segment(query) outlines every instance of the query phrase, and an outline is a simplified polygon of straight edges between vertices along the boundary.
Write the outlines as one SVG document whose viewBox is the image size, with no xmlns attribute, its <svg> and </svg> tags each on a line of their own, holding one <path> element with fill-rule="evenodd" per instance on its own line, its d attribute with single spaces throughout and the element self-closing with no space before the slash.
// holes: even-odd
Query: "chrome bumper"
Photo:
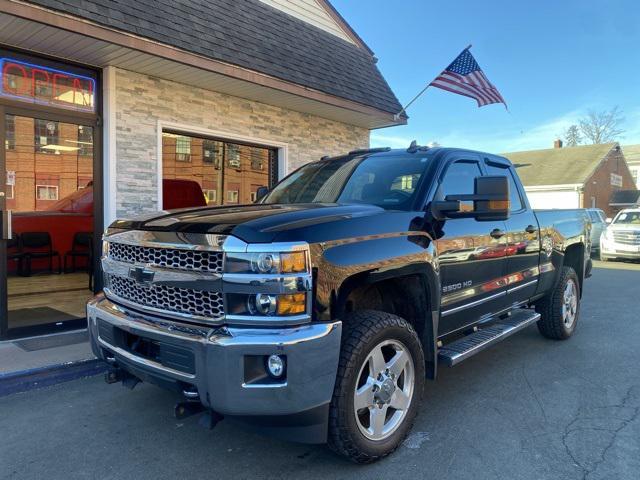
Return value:
<svg viewBox="0 0 640 480">
<path fill-rule="evenodd" d="M 339 355 L 342 322 L 308 324 L 294 327 L 268 328 L 248 328 L 201 327 L 154 317 L 115 304 L 102 295 L 98 295 L 87 304 L 87 314 L 91 344 L 96 356 L 126 370 L 142 379 L 164 386 L 196 392 L 204 405 L 226 415 L 253 416 L 266 416 L 298 414 L 328 405 L 333 393 Z M 286 355 L 286 380 L 261 379 L 255 380 L 251 373 L 259 363 L 254 360 L 271 354 Z M 168 351 L 167 359 L 140 355 L 116 338 L 117 335 L 144 339 Z M 189 368 L 184 367 L 184 358 L 189 358 Z"/>
<path fill-rule="evenodd" d="M 640 259 L 640 246 L 633 247 L 628 245 L 620 244 L 609 241 L 600 241 L 600 253 L 605 256 L 610 257 L 615 257 L 633 259 Z"/>
</svg>

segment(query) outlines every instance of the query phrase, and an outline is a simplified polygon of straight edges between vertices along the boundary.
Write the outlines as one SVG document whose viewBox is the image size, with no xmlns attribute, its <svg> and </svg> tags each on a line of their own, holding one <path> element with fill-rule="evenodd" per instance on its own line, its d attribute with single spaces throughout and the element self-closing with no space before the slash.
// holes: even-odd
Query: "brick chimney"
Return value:
<svg viewBox="0 0 640 480">
<path fill-rule="evenodd" d="M 560 139 L 556 139 L 554 142 L 554 148 L 562 148 L 563 146 L 563 141 Z"/>
</svg>

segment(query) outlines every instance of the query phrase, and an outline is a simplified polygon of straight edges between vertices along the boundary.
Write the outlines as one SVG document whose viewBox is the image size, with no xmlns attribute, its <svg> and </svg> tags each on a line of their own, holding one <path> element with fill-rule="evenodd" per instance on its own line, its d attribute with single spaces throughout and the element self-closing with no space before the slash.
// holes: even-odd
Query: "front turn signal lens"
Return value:
<svg viewBox="0 0 640 480">
<path fill-rule="evenodd" d="M 298 294 L 279 295 L 277 302 L 277 315 L 292 315 L 303 314 L 306 310 L 306 293 L 296 293 Z"/>
<path fill-rule="evenodd" d="M 301 251 L 299 252 L 285 253 L 281 253 L 280 258 L 280 269 L 281 273 L 301 273 L 307 271 L 306 258 L 305 252 Z"/>
</svg>

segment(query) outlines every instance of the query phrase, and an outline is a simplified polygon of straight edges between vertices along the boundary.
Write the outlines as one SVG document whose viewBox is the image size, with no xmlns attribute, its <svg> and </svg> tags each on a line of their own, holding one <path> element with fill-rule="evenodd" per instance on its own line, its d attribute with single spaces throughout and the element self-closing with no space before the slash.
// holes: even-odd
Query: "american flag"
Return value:
<svg viewBox="0 0 640 480">
<path fill-rule="evenodd" d="M 433 81 L 429 85 L 458 94 L 475 99 L 480 107 L 490 104 L 498 103 L 502 103 L 506 106 L 506 102 L 493 84 L 489 81 L 472 55 L 467 48 Z"/>
</svg>

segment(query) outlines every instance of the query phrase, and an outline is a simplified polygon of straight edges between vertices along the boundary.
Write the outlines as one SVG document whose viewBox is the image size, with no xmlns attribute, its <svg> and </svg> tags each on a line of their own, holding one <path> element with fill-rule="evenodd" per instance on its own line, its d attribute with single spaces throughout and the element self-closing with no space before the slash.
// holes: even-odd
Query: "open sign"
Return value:
<svg viewBox="0 0 640 480">
<path fill-rule="evenodd" d="M 26 101 L 76 110 L 93 112 L 95 108 L 95 80 L 92 78 L 47 67 L 28 63 L 8 58 L 0 58 L 0 96 Z"/>
</svg>

